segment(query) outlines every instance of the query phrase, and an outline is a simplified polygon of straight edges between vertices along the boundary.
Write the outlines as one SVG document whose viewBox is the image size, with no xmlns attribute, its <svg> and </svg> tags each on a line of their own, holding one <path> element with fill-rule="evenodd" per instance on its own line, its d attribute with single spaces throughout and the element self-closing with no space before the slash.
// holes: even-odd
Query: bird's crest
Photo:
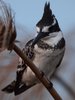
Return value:
<svg viewBox="0 0 75 100">
<path fill-rule="evenodd" d="M 46 1 L 44 8 L 43 18 L 46 17 L 50 17 L 52 14 L 52 12 L 50 8 L 50 2 L 47 3 Z"/>
</svg>

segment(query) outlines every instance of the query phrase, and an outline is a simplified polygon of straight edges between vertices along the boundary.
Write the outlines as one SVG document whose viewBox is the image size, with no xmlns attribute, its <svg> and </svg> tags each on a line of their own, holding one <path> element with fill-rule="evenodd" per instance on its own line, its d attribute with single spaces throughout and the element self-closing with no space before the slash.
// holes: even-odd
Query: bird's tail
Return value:
<svg viewBox="0 0 75 100">
<path fill-rule="evenodd" d="M 3 92 L 10 93 L 14 92 L 15 88 L 15 85 L 16 81 L 14 81 L 12 82 L 8 85 L 2 89 Z"/>
<path fill-rule="evenodd" d="M 15 96 L 20 94 L 27 90 L 33 86 L 36 84 L 34 84 L 27 86 L 25 84 L 21 84 L 18 86 L 16 86 L 16 81 L 15 80 L 13 81 L 8 85 L 1 90 L 4 92 L 9 93 L 13 93 L 14 91 Z"/>
</svg>

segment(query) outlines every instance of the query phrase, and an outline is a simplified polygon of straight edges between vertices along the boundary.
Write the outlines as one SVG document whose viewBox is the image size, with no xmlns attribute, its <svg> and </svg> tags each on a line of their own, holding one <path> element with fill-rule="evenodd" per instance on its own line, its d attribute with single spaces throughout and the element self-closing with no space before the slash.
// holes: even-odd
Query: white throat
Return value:
<svg viewBox="0 0 75 100">
<path fill-rule="evenodd" d="M 59 42 L 57 41 L 60 41 L 63 36 L 62 32 L 60 31 L 58 32 L 56 32 L 50 33 L 50 35 L 42 39 L 45 43 L 49 44 L 54 46 L 55 45 Z"/>
</svg>

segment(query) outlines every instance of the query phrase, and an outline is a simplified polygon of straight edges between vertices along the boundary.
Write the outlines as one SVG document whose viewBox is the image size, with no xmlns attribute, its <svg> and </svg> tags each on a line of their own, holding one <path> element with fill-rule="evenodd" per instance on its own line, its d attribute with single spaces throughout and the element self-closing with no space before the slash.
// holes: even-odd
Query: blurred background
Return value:
<svg viewBox="0 0 75 100">
<path fill-rule="evenodd" d="M 33 37 L 36 33 L 36 24 L 42 16 L 43 12 L 44 5 L 46 1 L 50 1 L 50 5 L 54 15 L 55 15 L 59 23 L 61 29 L 63 33 L 66 40 L 66 50 L 65 55 L 60 67 L 57 70 L 51 81 L 53 82 L 55 88 L 62 98 L 64 100 L 75 100 L 75 76 L 74 78 L 75 72 L 75 35 L 75 15 L 74 11 L 75 7 L 75 0 L 36 0 L 3 0 L 10 6 L 11 6 L 13 12 L 15 16 L 15 20 L 17 31 L 17 40 L 18 40 L 22 41 L 18 44 L 17 45 L 22 48 L 29 39 L 33 38 Z M 18 63 L 18 57 L 16 53 L 14 51 L 10 53 L 10 52 L 6 50 L 0 54 L 0 99 L 3 100 L 40 100 L 53 100 L 53 99 L 45 88 L 42 84 L 38 85 L 37 85 L 20 95 L 15 97 L 14 94 L 6 94 L 1 91 L 1 89 L 12 81 L 15 77 L 16 67 Z M 60 80 L 59 78 L 60 76 Z"/>
</svg>

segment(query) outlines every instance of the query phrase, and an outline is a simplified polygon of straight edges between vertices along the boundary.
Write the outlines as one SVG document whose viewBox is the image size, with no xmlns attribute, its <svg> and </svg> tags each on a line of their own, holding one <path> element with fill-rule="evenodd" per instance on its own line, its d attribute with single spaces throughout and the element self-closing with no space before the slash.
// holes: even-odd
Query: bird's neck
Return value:
<svg viewBox="0 0 75 100">
<path fill-rule="evenodd" d="M 60 41 L 63 36 L 62 32 L 60 31 L 58 32 L 54 32 L 49 34 L 49 36 L 47 36 L 41 39 L 42 41 L 48 44 L 54 45 L 58 43 L 59 39 Z"/>
</svg>

